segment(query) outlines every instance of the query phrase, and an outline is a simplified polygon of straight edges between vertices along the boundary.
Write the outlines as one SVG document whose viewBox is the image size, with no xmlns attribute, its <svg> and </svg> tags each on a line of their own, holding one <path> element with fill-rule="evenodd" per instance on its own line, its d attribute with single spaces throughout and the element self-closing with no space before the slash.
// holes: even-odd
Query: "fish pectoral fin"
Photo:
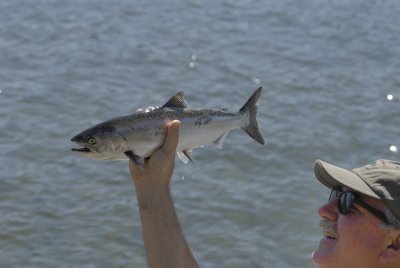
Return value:
<svg viewBox="0 0 400 268">
<path fill-rule="evenodd" d="M 185 150 L 181 152 L 177 152 L 177 154 L 180 160 L 185 163 L 187 164 L 190 160 L 190 162 L 194 162 L 194 161 L 192 157 L 192 153 L 191 155 L 192 150 Z"/>
<path fill-rule="evenodd" d="M 128 151 L 124 152 L 125 155 L 136 164 L 139 168 L 143 170 L 144 168 L 144 162 L 143 158 L 142 158 L 134 153 L 133 151 Z"/>
<path fill-rule="evenodd" d="M 217 147 L 217 148 L 222 149 L 223 145 L 224 142 L 229 132 L 228 130 L 227 132 L 225 132 L 218 138 L 213 142 Z"/>
</svg>

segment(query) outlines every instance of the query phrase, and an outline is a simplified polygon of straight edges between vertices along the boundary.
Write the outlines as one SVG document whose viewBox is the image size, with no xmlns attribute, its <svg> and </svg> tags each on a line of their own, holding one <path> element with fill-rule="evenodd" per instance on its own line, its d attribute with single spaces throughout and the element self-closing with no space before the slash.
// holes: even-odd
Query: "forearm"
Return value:
<svg viewBox="0 0 400 268">
<path fill-rule="evenodd" d="M 137 168 L 131 160 L 129 166 L 136 190 L 142 225 L 144 243 L 146 249 L 148 262 L 150 268 L 194 268 L 199 267 L 190 250 L 185 240 L 180 227 L 169 188 L 170 180 L 174 169 L 176 148 L 178 143 L 180 122 L 176 120 L 168 124 L 166 138 L 163 146 L 152 154 L 150 158 L 146 159 L 143 169 Z"/>
<path fill-rule="evenodd" d="M 147 254 L 148 263 L 150 268 L 159 268 L 163 267 L 168 268 L 176 268 L 183 267 L 187 268 L 194 267 L 199 267 L 186 242 L 181 230 L 173 203 L 169 188 L 159 183 L 149 187 L 136 185 L 137 196 L 142 224 L 143 236 L 145 246 Z"/>
</svg>

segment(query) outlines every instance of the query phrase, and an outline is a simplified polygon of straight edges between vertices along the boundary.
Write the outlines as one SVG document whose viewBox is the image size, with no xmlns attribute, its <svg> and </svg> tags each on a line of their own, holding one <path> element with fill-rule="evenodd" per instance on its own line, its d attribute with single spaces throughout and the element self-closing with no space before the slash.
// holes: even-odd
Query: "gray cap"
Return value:
<svg viewBox="0 0 400 268">
<path fill-rule="evenodd" d="M 351 170 L 351 171 L 328 163 L 320 160 L 316 160 L 314 168 L 315 175 L 319 181 L 329 188 L 332 188 L 339 185 L 344 185 L 360 193 L 382 200 L 385 204 L 396 217 L 400 220 L 400 162 L 382 159 L 376 161 L 373 163 Z"/>
</svg>

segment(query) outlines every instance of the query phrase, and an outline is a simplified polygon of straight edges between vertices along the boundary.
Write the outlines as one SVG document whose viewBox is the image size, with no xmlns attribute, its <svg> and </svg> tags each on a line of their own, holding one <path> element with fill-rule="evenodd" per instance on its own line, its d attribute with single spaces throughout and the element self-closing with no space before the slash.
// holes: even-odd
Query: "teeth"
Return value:
<svg viewBox="0 0 400 268">
<path fill-rule="evenodd" d="M 337 240 L 337 236 L 336 233 L 334 233 L 330 231 L 325 231 L 324 234 L 326 238 L 330 239 Z"/>
</svg>

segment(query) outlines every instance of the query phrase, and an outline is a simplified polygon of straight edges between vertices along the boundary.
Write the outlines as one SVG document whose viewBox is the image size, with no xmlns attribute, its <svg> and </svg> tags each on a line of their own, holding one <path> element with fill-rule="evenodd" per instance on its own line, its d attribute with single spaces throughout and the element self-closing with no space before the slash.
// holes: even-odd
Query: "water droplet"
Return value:
<svg viewBox="0 0 400 268">
<path fill-rule="evenodd" d="M 398 152 L 398 150 L 397 146 L 393 145 L 392 144 L 389 148 L 390 151 L 396 153 Z"/>
<path fill-rule="evenodd" d="M 196 61 L 197 59 L 197 57 L 194 53 L 191 57 L 192 62 L 193 61 Z"/>
<path fill-rule="evenodd" d="M 0 88 L 0 94 L 2 94 L 2 90 Z"/>
<path fill-rule="evenodd" d="M 252 82 L 257 85 L 259 85 L 261 83 L 260 79 L 256 78 L 252 78 Z"/>
<path fill-rule="evenodd" d="M 194 62 L 190 62 L 189 64 L 189 68 L 193 69 L 194 67 L 195 69 L 196 64 Z"/>
<path fill-rule="evenodd" d="M 394 96 L 392 94 L 388 94 L 386 97 L 388 101 L 389 100 L 390 101 L 394 99 Z"/>
<path fill-rule="evenodd" d="M 186 179 L 184 178 L 186 177 L 182 176 L 182 180 Z"/>
</svg>

